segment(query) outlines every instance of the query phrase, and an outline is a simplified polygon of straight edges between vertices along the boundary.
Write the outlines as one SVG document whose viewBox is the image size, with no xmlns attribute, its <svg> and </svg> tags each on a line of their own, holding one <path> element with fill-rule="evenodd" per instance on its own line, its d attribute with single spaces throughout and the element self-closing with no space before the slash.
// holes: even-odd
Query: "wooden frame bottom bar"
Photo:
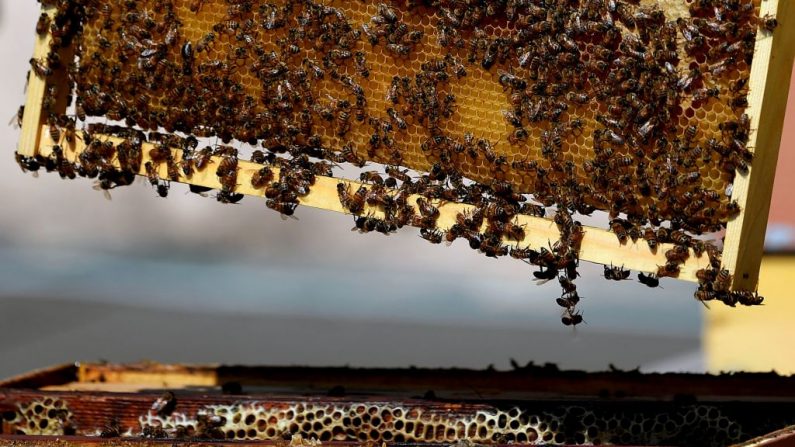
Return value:
<svg viewBox="0 0 795 447">
<path fill-rule="evenodd" d="M 674 246 L 670 244 L 660 244 L 654 253 L 643 239 L 620 244 L 615 234 L 607 230 L 584 225 L 584 235 L 579 256 L 581 260 L 606 265 L 612 264 L 636 271 L 654 273 L 666 263 L 665 252 Z M 304 206 L 350 214 L 341 204 L 337 192 L 337 183 L 342 182 L 350 185 L 354 191 L 363 183 L 344 179 L 318 176 L 309 193 L 298 201 Z M 560 233 L 555 223 L 550 219 L 524 215 L 518 215 L 516 223 L 525 227 L 526 237 L 520 241 L 505 240 L 505 244 L 535 249 L 548 248 L 560 238 Z M 445 231 L 455 224 L 457 214 L 475 210 L 474 205 L 440 201 L 433 201 L 440 213 L 437 223 L 438 230 Z M 238 182 L 237 193 L 253 196 L 264 196 L 265 188 L 258 189 L 251 186 L 251 177 L 264 165 L 242 160 L 238 164 Z M 214 157 L 211 167 L 187 177 L 181 171 L 178 182 L 220 190 L 221 185 L 212 166 L 217 166 L 221 157 Z M 707 254 L 697 257 L 691 250 L 691 256 L 681 267 L 681 271 L 677 279 L 697 282 L 696 271 L 710 266 Z M 62 138 L 58 143 L 63 147 L 65 156 L 69 161 L 75 161 L 80 153 L 85 150 L 85 143 L 78 137 L 73 144 L 67 142 Z M 52 148 L 56 143 L 50 136 L 49 127 L 45 125 L 42 130 L 39 154 L 47 158 L 52 152 Z M 143 158 L 139 175 L 146 175 L 144 164 L 150 160 L 148 153 L 156 145 L 144 142 L 142 149 Z M 119 144 L 124 139 L 108 135 L 94 135 L 94 138 Z M 380 210 L 367 206 L 361 215 L 383 216 Z M 168 178 L 167 166 L 162 163 L 159 167 L 159 176 L 164 179 Z M 172 152 L 175 161 L 181 161 L 182 150 L 174 148 Z M 416 207 L 416 199 L 421 196 L 411 196 L 409 202 Z M 279 169 L 273 168 L 274 175 L 278 179 Z"/>
<path fill-rule="evenodd" d="M 665 252 L 672 248 L 673 244 L 660 244 L 653 253 L 644 240 L 640 239 L 621 244 L 614 233 L 597 227 L 583 226 L 584 234 L 580 251 L 580 260 L 607 265 L 620 265 L 627 269 L 656 274 L 658 267 L 666 263 Z M 343 182 L 351 186 L 354 191 L 364 183 L 332 177 L 318 176 L 308 195 L 299 198 L 300 205 L 342 213 L 351 214 L 340 202 L 337 192 L 337 184 Z M 507 245 L 537 249 L 548 248 L 560 238 L 560 233 L 555 223 L 550 219 L 519 214 L 516 223 L 525 227 L 525 237 L 522 241 L 504 240 Z M 251 196 L 264 197 L 266 188 L 255 188 L 251 186 L 251 178 L 263 165 L 240 159 L 238 163 L 238 186 L 235 192 Z M 439 210 L 439 218 L 436 223 L 439 230 L 446 231 L 455 223 L 457 214 L 475 210 L 474 205 L 441 201 L 432 201 Z M 221 157 L 217 156 L 212 159 L 211 167 L 187 177 L 181 172 L 177 182 L 221 190 L 221 185 L 212 166 L 218 166 Z M 691 251 L 691 256 L 681 267 L 678 279 L 696 282 L 696 271 L 710 266 L 707 255 L 697 256 Z M 58 143 L 64 150 L 64 156 L 71 161 L 77 160 L 78 155 L 85 150 L 85 145 L 80 138 L 76 138 L 74 143 L 69 143 L 62 137 Z M 50 135 L 49 126 L 44 125 L 41 132 L 41 143 L 38 153 L 46 158 L 50 155 L 55 144 Z M 138 175 L 146 176 L 144 165 L 149 159 L 149 150 L 156 146 L 151 143 L 143 143 L 141 170 Z M 124 139 L 111 135 L 94 135 L 95 140 L 110 141 L 116 144 L 121 143 Z M 361 215 L 384 216 L 377 208 L 366 206 Z M 160 179 L 168 179 L 167 167 L 164 163 L 159 166 Z M 182 149 L 171 148 L 175 162 L 182 159 Z M 416 207 L 416 199 L 422 196 L 414 195 L 408 201 Z M 278 179 L 279 169 L 273 167 L 274 177 Z"/>
</svg>

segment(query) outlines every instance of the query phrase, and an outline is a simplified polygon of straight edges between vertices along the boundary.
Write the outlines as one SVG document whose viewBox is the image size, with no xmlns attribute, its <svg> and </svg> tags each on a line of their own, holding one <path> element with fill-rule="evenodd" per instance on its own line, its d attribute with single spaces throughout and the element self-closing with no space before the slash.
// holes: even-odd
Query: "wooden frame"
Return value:
<svg viewBox="0 0 795 447">
<path fill-rule="evenodd" d="M 757 33 L 754 61 L 751 70 L 747 113 L 751 120 L 752 131 L 748 145 L 755 155 L 749 174 L 745 176 L 738 174 L 733 184 L 732 197 L 740 205 L 742 212 L 728 223 L 723 252 L 723 266 L 733 274 L 733 287 L 737 289 L 756 290 L 758 281 L 777 160 L 786 108 L 795 52 L 795 3 L 789 0 L 763 0 L 760 7 L 761 16 L 769 15 L 776 16 L 780 24 L 772 34 L 761 31 Z"/>
<path fill-rule="evenodd" d="M 767 433 L 766 438 L 781 437 L 782 431 L 769 433 L 791 424 L 794 419 L 795 379 L 767 373 L 710 375 L 694 374 L 642 374 L 638 372 L 614 370 L 602 372 L 564 371 L 552 365 L 537 366 L 530 364 L 507 371 L 455 369 L 423 369 L 267 367 L 162 364 L 147 362 L 138 364 L 78 363 L 36 371 L 0 382 L 0 444 L 35 446 L 183 445 L 317 447 L 311 436 L 323 428 L 293 425 L 296 414 L 322 409 L 326 415 L 338 412 L 344 415 L 359 408 L 391 421 L 395 408 L 407 415 L 405 423 L 439 424 L 472 427 L 473 417 L 495 419 L 498 414 L 516 419 L 516 425 L 504 424 L 494 429 L 524 430 L 537 425 L 542 432 L 585 432 L 585 425 L 601 426 L 580 417 L 560 419 L 555 428 L 542 428 L 535 418 L 547 418 L 569 408 L 596 420 L 629 422 L 641 418 L 651 422 L 661 415 L 688 414 L 698 422 L 680 430 L 688 436 L 704 436 L 704 440 L 714 439 L 715 434 L 706 423 L 719 419 L 747 429 L 740 439 Z M 165 419 L 153 421 L 153 403 L 162 397 L 165 389 L 176 395 L 171 422 L 187 425 L 201 412 L 224 406 L 230 415 L 251 409 L 269 415 L 266 427 L 289 427 L 290 441 L 264 434 L 234 440 L 184 436 L 155 439 L 142 437 L 144 424 L 165 424 Z M 372 446 L 390 447 L 477 445 L 529 445 L 520 441 L 513 443 L 499 436 L 479 441 L 480 433 L 439 431 L 429 439 L 411 440 L 384 435 L 402 431 L 401 427 L 379 423 L 372 425 L 344 421 L 347 437 L 323 440 L 321 444 L 339 447 Z M 67 414 L 69 433 L 31 431 L 20 433 L 19 428 L 51 427 L 61 416 Z M 669 425 L 643 424 L 645 433 L 672 436 Z M 120 431 L 103 439 L 98 434 L 115 421 Z M 588 436 L 620 436 L 604 427 Z M 637 430 L 635 441 L 639 444 L 644 435 Z M 330 424 L 329 418 L 317 424 Z M 45 418 L 49 424 L 38 425 Z"/>
<path fill-rule="evenodd" d="M 785 0 L 762 0 L 761 15 L 775 15 L 781 24 L 773 33 L 760 30 L 757 36 L 754 62 L 751 70 L 748 113 L 754 130 L 750 136 L 749 147 L 756 153 L 753 167 L 747 175 L 736 175 L 731 198 L 737 201 L 743 211 L 728 223 L 723 252 L 723 264 L 734 276 L 733 290 L 756 290 L 773 183 L 795 46 L 795 4 Z M 621 245 L 610 230 L 586 226 L 580 252 L 580 260 L 602 264 L 621 263 L 624 268 L 653 274 L 666 260 L 664 253 L 672 246 L 663 244 L 653 253 L 642 239 Z M 50 138 L 47 125 L 42 121 L 41 106 L 46 90 L 46 81 L 31 73 L 18 153 L 25 156 L 49 155 L 54 141 Z M 359 182 L 319 176 L 310 193 L 300 199 L 301 205 L 345 213 L 349 212 L 341 206 L 337 194 L 337 183 L 342 181 L 358 189 Z M 521 242 L 507 241 L 510 245 L 540 249 L 559 239 L 559 231 L 551 219 L 519 215 L 518 223 L 526 226 L 526 237 Z M 261 165 L 241 160 L 237 192 L 254 196 L 264 196 L 264 190 L 250 187 L 250 177 Z M 437 223 L 440 230 L 445 230 L 455 223 L 455 215 L 474 207 L 456 203 L 436 203 L 441 214 Z M 710 266 L 707 256 L 692 256 L 682 266 L 678 279 L 697 282 L 696 271 Z M 181 175 L 179 182 L 217 189 L 221 187 L 212 170 L 205 170 L 187 178 Z M 86 148 L 79 138 L 73 145 L 60 140 L 68 159 L 73 160 Z M 49 48 L 50 36 L 37 37 L 34 57 L 46 57 Z M 366 208 L 364 214 L 380 215 L 377 209 Z M 181 150 L 173 149 L 175 160 L 181 160 Z M 50 79 L 58 82 L 63 73 L 55 73 Z M 145 144 L 143 152 L 145 163 L 150 145 Z M 117 142 L 121 140 L 111 136 L 96 136 Z M 161 177 L 167 178 L 166 167 L 161 165 Z M 44 6 L 44 12 L 52 14 L 55 8 Z M 67 105 L 58 103 L 64 112 Z"/>
</svg>

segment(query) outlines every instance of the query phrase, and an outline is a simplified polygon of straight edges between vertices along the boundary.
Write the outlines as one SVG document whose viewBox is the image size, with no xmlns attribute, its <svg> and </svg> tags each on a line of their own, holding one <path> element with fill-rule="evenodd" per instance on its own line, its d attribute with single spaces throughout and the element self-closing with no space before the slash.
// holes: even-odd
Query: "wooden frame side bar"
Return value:
<svg viewBox="0 0 795 447">
<path fill-rule="evenodd" d="M 672 248 L 672 244 L 660 244 L 656 252 L 652 252 L 643 239 L 621 245 L 613 233 L 600 228 L 584 227 L 584 233 L 580 254 L 580 260 L 603 264 L 614 264 L 620 259 L 626 269 L 653 273 L 666 262 L 665 251 Z M 363 183 L 331 177 L 318 176 L 309 194 L 300 198 L 301 205 L 348 214 L 351 213 L 341 205 L 337 191 L 337 183 L 346 182 L 355 192 Z M 517 224 L 525 226 L 526 237 L 520 242 L 505 240 L 508 245 L 539 249 L 543 247 L 548 248 L 561 237 L 559 231 L 552 219 L 521 215 L 517 219 Z M 251 178 L 263 165 L 241 160 L 238 165 L 238 186 L 235 192 L 255 196 L 264 196 L 264 188 L 256 189 L 251 186 Z M 436 226 L 441 230 L 447 230 L 455 223 L 457 214 L 475 210 L 473 205 L 435 201 L 440 213 Z M 216 189 L 222 188 L 214 169 L 220 161 L 220 157 L 214 157 L 213 163 L 205 171 L 195 172 L 189 179 L 180 173 L 179 182 Z M 705 254 L 698 258 L 692 252 L 689 260 L 681 266 L 680 279 L 695 282 L 697 271 L 708 266 L 709 262 Z M 79 137 L 71 145 L 62 138 L 59 144 L 63 147 L 66 158 L 73 162 L 86 146 Z M 50 156 L 53 142 L 45 124 L 41 132 L 42 145 L 38 152 L 44 156 Z M 149 150 L 155 147 L 152 143 L 143 143 L 143 162 L 139 175 L 146 175 L 144 163 L 149 160 Z M 112 141 L 116 145 L 123 140 L 115 136 L 93 135 L 95 139 Z M 382 212 L 376 208 L 366 207 L 362 215 L 383 216 Z M 168 179 L 167 166 L 161 163 L 158 174 L 164 179 Z M 179 149 L 172 149 L 175 161 L 179 161 L 183 152 Z M 419 196 L 412 196 L 409 201 L 414 206 Z M 273 168 L 274 175 L 278 178 L 279 168 Z"/>
<path fill-rule="evenodd" d="M 781 138 L 795 51 L 795 3 L 791 0 L 763 0 L 761 4 L 761 16 L 769 15 L 777 17 L 779 25 L 772 34 L 762 29 L 758 30 L 753 64 L 751 70 L 747 113 L 751 120 L 751 133 L 748 145 L 750 150 L 754 152 L 754 159 L 748 175 L 737 174 L 733 186 L 732 198 L 741 206 L 742 213 L 728 223 L 723 252 L 723 266 L 734 275 L 732 289 L 756 290 L 758 281 L 776 166 Z"/>
<path fill-rule="evenodd" d="M 48 83 L 46 79 L 36 74 L 33 70 L 29 70 L 25 105 L 20 137 L 17 150 L 20 155 L 27 156 L 37 155 L 42 130 L 43 118 L 43 101 L 45 97 Z M 33 58 L 45 61 L 49 53 L 52 37 L 49 32 L 44 35 L 36 34 L 34 46 Z M 51 5 L 43 4 L 42 11 L 52 19 L 55 15 L 57 8 Z M 67 84 L 63 83 L 64 89 Z"/>
</svg>

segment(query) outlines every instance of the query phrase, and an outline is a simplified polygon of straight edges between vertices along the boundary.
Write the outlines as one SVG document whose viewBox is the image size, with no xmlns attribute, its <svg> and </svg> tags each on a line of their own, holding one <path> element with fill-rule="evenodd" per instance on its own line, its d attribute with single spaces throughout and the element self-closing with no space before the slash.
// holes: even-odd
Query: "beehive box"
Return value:
<svg viewBox="0 0 795 447">
<path fill-rule="evenodd" d="M 795 419 L 791 403 L 795 392 L 792 379 L 771 374 L 747 374 L 715 376 L 691 374 L 641 374 L 636 371 L 613 371 L 597 373 L 558 370 L 554 365 L 516 367 L 513 371 L 468 370 L 189 366 L 148 363 L 127 365 L 83 363 L 37 371 L 0 383 L 0 396 L 3 414 L 0 442 L 21 445 L 277 445 L 290 446 L 527 445 L 582 445 L 586 444 L 723 446 L 743 442 L 792 424 Z"/>
<path fill-rule="evenodd" d="M 755 291 L 795 39 L 793 26 L 774 26 L 774 20 L 789 24 L 792 4 L 777 0 L 560 2 L 552 6 L 506 2 L 269 2 L 202 0 L 103 2 L 87 0 L 44 7 L 47 18 L 36 43 L 18 155 L 49 160 L 54 171 L 74 161 L 78 173 L 91 175 L 90 156 L 110 168 L 146 175 L 165 194 L 169 180 L 220 190 L 223 201 L 239 200 L 238 194 L 268 196 L 271 207 L 289 215 L 298 204 L 367 216 L 375 223 L 402 216 L 383 205 L 398 202 L 409 217 L 398 223 L 422 226 L 427 239 L 461 236 L 463 219 L 486 212 L 488 221 L 464 232 L 496 235 L 497 239 L 466 237 L 490 257 L 509 253 L 507 245 L 530 250 L 532 262 L 551 268 L 543 259 L 551 251 L 559 267 L 583 260 L 703 282 L 706 270 L 730 274 L 720 290 Z M 331 177 L 333 165 L 306 161 L 303 170 L 313 169 L 311 186 L 293 163 L 311 158 L 356 163 L 366 160 L 430 173 L 424 184 L 408 182 L 400 172 L 393 177 L 401 192 Z M 54 118 L 65 114 L 96 116 L 150 132 L 148 143 L 136 134 L 106 126 L 85 134 Z M 612 219 L 609 229 L 576 226 L 572 214 L 606 210 Z M 211 145 L 210 169 L 196 169 L 199 140 L 169 139 L 156 132 L 194 136 Z M 273 154 L 291 153 L 292 159 L 258 156 L 251 162 L 230 158 L 259 147 Z M 125 176 L 100 176 L 100 186 L 107 188 L 130 182 Z M 718 241 L 725 227 L 722 255 L 699 242 L 705 237 Z M 117 155 L 140 142 L 138 162 Z M 107 160 L 88 140 L 112 143 Z M 543 206 L 556 206 L 555 219 L 540 216 Z M 533 205 L 512 199 L 519 194 L 532 194 Z M 234 168 L 220 175 L 221 165 Z"/>
</svg>

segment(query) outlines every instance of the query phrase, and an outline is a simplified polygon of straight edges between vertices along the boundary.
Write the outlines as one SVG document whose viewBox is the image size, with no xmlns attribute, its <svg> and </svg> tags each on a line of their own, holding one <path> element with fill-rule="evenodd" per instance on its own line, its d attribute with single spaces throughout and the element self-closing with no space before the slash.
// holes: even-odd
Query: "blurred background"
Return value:
<svg viewBox="0 0 795 447">
<path fill-rule="evenodd" d="M 520 261 L 488 259 L 457 243 L 450 247 L 431 246 L 410 229 L 388 236 L 351 233 L 352 217 L 305 208 L 297 210 L 298 221 L 284 221 L 261 201 L 249 198 L 234 206 L 190 194 L 183 185 L 175 185 L 167 199 L 160 199 L 145 182 L 113 191 L 111 202 L 93 188 L 90 180 L 63 181 L 56 175 L 22 173 L 12 157 L 20 130 L 0 125 L 0 192 L 0 378 L 61 362 L 104 359 L 109 361 L 214 362 L 230 364 L 473 367 L 509 368 L 511 358 L 521 364 L 553 362 L 564 368 L 603 370 L 610 366 L 647 371 L 699 371 L 728 369 L 795 370 L 774 352 L 750 364 L 740 362 L 744 329 L 760 336 L 770 319 L 794 308 L 783 290 L 768 296 L 763 309 L 706 309 L 692 297 L 696 285 L 669 280 L 653 290 L 634 281 L 608 282 L 602 278 L 602 267 L 584 263 L 578 285 L 585 322 L 574 331 L 560 324 L 559 287 L 553 282 L 538 287 L 531 280 L 532 270 Z M 24 101 L 24 81 L 33 44 L 33 30 L 39 13 L 37 1 L 0 0 L 0 58 L 6 65 L 0 72 L 0 118 L 11 119 Z M 779 250 L 793 249 L 794 221 L 791 204 L 792 176 L 779 172 L 769 240 Z M 794 168 L 795 112 L 791 106 L 781 158 L 790 169 Z M 737 322 L 761 321 L 758 328 L 738 328 Z M 780 258 L 785 269 L 795 269 L 790 257 Z M 767 340 L 783 346 L 787 339 Z M 716 339 L 710 327 L 723 331 Z"/>
</svg>

